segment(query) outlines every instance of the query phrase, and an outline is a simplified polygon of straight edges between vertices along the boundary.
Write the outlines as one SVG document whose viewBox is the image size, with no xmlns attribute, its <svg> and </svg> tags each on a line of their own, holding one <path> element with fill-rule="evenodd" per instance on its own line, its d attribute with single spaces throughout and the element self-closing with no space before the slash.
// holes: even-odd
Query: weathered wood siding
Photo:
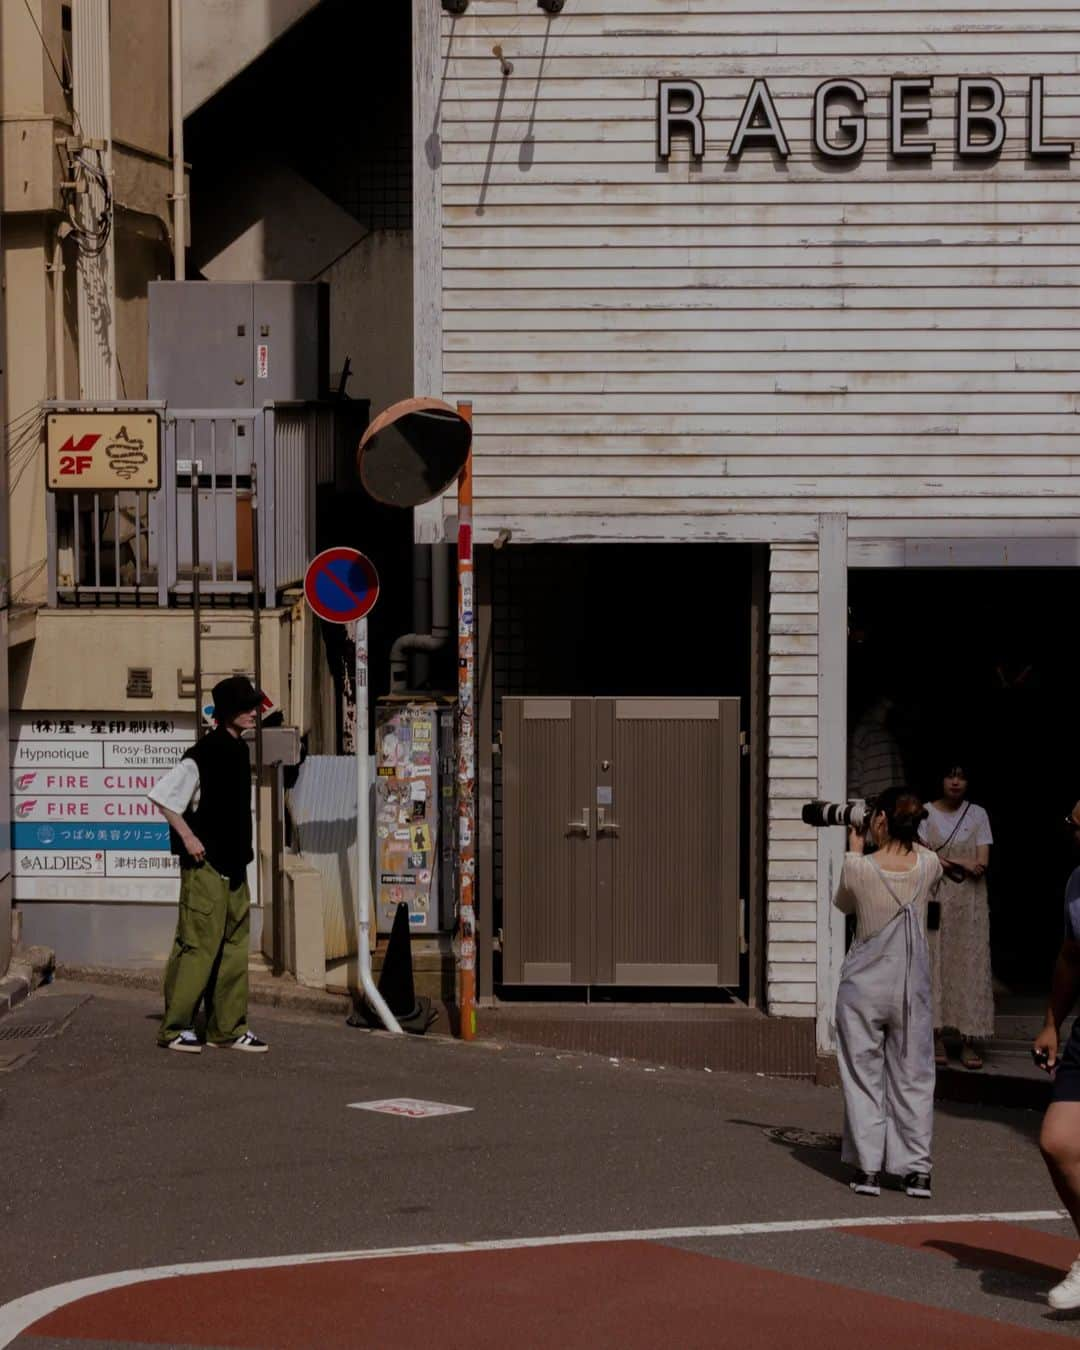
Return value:
<svg viewBox="0 0 1080 1350">
<path fill-rule="evenodd" d="M 617 537 L 620 517 L 848 512 L 851 536 L 946 534 L 957 517 L 1030 522 L 1077 512 L 1074 442 L 1078 406 L 1080 167 L 1026 157 L 1028 76 L 1046 76 L 1047 135 L 1080 138 L 1080 6 L 1030 8 L 1001 0 L 781 0 L 762 8 L 716 0 L 570 0 L 559 18 L 545 16 L 532 0 L 475 0 L 464 18 L 442 17 L 441 119 L 443 354 L 445 394 L 476 401 L 476 513 L 481 534 L 509 524 L 520 540 L 543 532 L 543 517 L 603 519 Z M 809 142 L 813 91 L 827 77 L 854 77 L 868 88 L 869 142 L 861 160 L 836 167 L 813 158 Z M 952 154 L 957 78 L 966 74 L 1004 82 L 1009 136 L 996 164 L 967 165 Z M 886 99 L 891 75 L 934 75 L 934 162 L 891 161 L 886 154 Z M 656 89 L 659 78 L 697 79 L 706 91 L 707 154 L 696 164 L 683 137 L 666 165 L 656 155 Z M 730 162 L 725 153 L 753 77 L 767 77 L 792 145 L 786 165 L 755 149 Z M 494 44 L 514 66 L 504 79 Z"/>
<path fill-rule="evenodd" d="M 816 1000 L 817 922 L 819 891 L 817 880 L 817 832 L 800 821 L 801 805 L 818 792 L 818 548 L 804 544 L 771 549 L 769 587 L 769 632 L 768 817 L 766 903 L 766 974 L 768 1007 L 775 1015 L 814 1016 Z"/>
</svg>

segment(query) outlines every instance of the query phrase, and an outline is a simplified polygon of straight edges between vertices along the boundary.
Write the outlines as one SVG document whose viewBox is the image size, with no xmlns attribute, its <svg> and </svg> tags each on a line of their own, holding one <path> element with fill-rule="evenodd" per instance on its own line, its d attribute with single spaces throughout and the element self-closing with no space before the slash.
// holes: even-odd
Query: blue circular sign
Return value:
<svg viewBox="0 0 1080 1350">
<path fill-rule="evenodd" d="M 355 549 L 340 547 L 326 550 L 316 556 L 308 566 L 304 581 L 305 596 L 312 610 L 325 621 L 345 624 L 365 617 L 375 605 L 379 591 L 379 578 L 374 566 L 367 557 Z"/>
</svg>

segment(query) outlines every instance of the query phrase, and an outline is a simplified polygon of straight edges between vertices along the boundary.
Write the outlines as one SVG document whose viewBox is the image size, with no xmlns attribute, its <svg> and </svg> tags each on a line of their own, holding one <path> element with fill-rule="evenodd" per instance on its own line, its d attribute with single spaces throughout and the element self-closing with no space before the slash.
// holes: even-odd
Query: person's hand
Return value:
<svg viewBox="0 0 1080 1350">
<path fill-rule="evenodd" d="M 187 837 L 182 840 L 186 851 L 195 863 L 201 863 L 205 860 L 206 852 L 204 845 L 193 833 L 189 833 Z"/>
<path fill-rule="evenodd" d="M 859 854 L 863 854 L 865 843 L 865 835 L 861 832 L 853 828 L 849 827 L 848 834 L 848 850 L 853 853 Z"/>
<path fill-rule="evenodd" d="M 967 868 L 969 875 L 975 879 L 979 879 L 985 875 L 987 869 L 985 864 L 976 862 L 976 863 Z"/>
<path fill-rule="evenodd" d="M 1037 1063 L 1048 1072 L 1054 1068 L 1057 1062 L 1059 1047 L 1059 1039 L 1057 1029 L 1052 1023 L 1044 1026 L 1035 1039 L 1033 1044 L 1032 1051 Z"/>
</svg>

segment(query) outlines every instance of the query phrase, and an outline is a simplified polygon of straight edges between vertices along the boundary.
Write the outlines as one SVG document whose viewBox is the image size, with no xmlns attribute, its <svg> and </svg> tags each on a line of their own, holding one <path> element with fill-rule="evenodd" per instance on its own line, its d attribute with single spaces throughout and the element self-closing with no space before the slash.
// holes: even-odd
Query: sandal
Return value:
<svg viewBox="0 0 1080 1350">
<path fill-rule="evenodd" d="M 973 1043 L 964 1042 L 961 1048 L 960 1060 L 962 1065 L 968 1070 L 981 1070 L 984 1066 L 984 1061 Z"/>
<path fill-rule="evenodd" d="M 939 1033 L 935 1033 L 934 1040 L 934 1061 L 936 1066 L 946 1066 L 948 1063 L 948 1054 L 946 1045 L 944 1039 Z"/>
</svg>

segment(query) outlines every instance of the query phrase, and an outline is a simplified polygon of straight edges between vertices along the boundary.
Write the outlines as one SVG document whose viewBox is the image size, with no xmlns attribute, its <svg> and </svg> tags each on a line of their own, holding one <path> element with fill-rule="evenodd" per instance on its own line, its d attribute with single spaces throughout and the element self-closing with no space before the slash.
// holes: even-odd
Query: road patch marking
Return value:
<svg viewBox="0 0 1080 1350">
<path fill-rule="evenodd" d="M 469 1112 L 475 1108 L 465 1106 L 434 1102 L 411 1098 L 396 1098 L 362 1102 L 350 1103 L 349 1108 L 381 1113 L 413 1119 L 425 1118 Z"/>
<path fill-rule="evenodd" d="M 848 1216 L 842 1218 L 720 1224 L 556 1235 L 420 1245 L 175 1264 L 108 1273 L 58 1284 L 18 1298 L 0 1308 L 0 1350 L 48 1315 L 91 1295 L 155 1280 L 203 1274 L 297 1266 L 336 1261 L 367 1261 L 389 1258 L 535 1248 L 595 1243 L 668 1241 L 701 1238 L 715 1238 L 913 1225 L 1004 1222 L 1042 1222 L 1067 1219 L 1065 1210 L 1034 1210 L 1028 1211 L 878 1217 Z"/>
</svg>

